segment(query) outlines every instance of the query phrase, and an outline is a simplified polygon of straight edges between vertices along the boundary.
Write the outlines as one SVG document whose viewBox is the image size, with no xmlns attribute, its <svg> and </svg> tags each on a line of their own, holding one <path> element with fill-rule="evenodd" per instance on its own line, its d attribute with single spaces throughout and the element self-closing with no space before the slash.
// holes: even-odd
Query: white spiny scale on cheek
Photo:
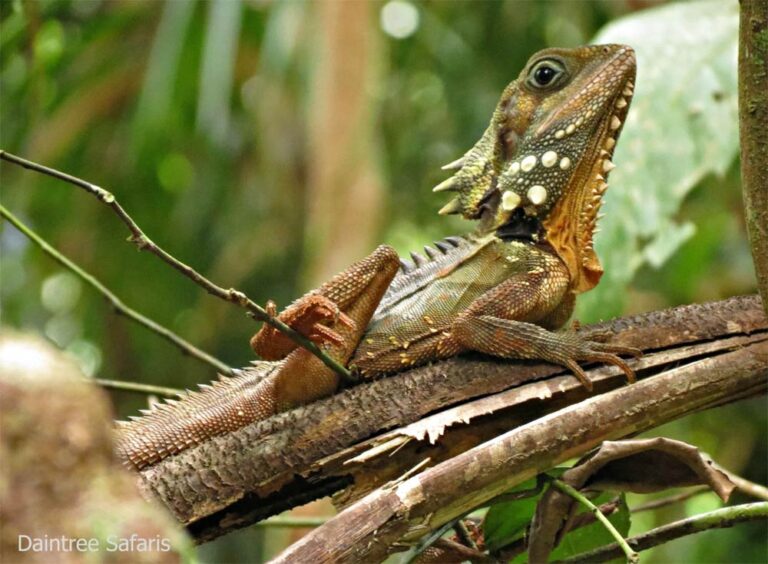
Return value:
<svg viewBox="0 0 768 564">
<path fill-rule="evenodd" d="M 531 203 L 535 205 L 539 205 L 545 202 L 547 198 L 547 192 L 545 188 L 541 185 L 534 185 L 528 190 L 527 195 L 528 199 Z"/>
<path fill-rule="evenodd" d="M 607 137 L 604 145 L 605 149 L 610 150 L 615 146 L 616 142 L 615 138 L 611 137 Z"/>
<path fill-rule="evenodd" d="M 571 166 L 571 160 L 567 157 L 563 157 L 560 161 L 559 167 L 563 170 L 568 170 Z"/>
<path fill-rule="evenodd" d="M 520 164 L 517 162 L 513 162 L 510 166 L 508 170 L 508 174 L 511 176 L 515 176 L 520 170 Z"/>
<path fill-rule="evenodd" d="M 521 202 L 521 197 L 516 193 L 512 191 L 505 191 L 502 197 L 502 208 L 506 211 L 511 211 L 518 207 Z"/>
<path fill-rule="evenodd" d="M 557 139 L 561 139 L 566 135 L 565 130 L 561 129 L 555 132 L 555 138 Z"/>
<path fill-rule="evenodd" d="M 571 134 L 575 131 L 575 125 L 573 124 L 569 124 L 566 128 L 566 134 L 570 135 Z"/>
<path fill-rule="evenodd" d="M 549 168 L 553 166 L 557 162 L 558 156 L 555 151 L 548 151 L 543 154 L 541 158 L 541 162 L 544 167 Z"/>
<path fill-rule="evenodd" d="M 620 97 L 615 101 L 615 106 L 617 109 L 621 109 L 627 106 L 627 102 L 625 98 L 624 97 Z"/>
<path fill-rule="evenodd" d="M 530 155 L 524 158 L 521 162 L 521 168 L 523 172 L 528 172 L 532 170 L 535 166 L 537 161 L 536 156 Z"/>
</svg>

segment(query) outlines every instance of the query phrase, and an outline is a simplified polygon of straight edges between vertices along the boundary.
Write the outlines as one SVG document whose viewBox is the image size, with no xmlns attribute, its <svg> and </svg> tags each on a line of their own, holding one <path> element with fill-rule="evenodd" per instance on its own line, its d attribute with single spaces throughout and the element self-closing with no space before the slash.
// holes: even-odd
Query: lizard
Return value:
<svg viewBox="0 0 768 564">
<path fill-rule="evenodd" d="M 568 367 L 588 390 L 593 388 L 579 362 L 606 362 L 620 367 L 631 383 L 636 376 L 619 354 L 638 355 L 638 350 L 585 339 L 573 330 L 560 331 L 572 314 L 576 295 L 595 287 L 603 271 L 592 244 L 614 150 L 633 96 L 636 67 L 633 49 L 623 45 L 597 45 L 570 49 L 552 48 L 533 54 L 517 79 L 505 88 L 481 139 L 459 159 L 443 167 L 454 174 L 432 190 L 457 194 L 441 211 L 441 215 L 458 214 L 477 223 L 475 231 L 425 247 L 426 257 L 412 252 L 412 262 L 402 261 L 391 247 L 384 245 L 279 313 L 271 301 L 268 311 L 321 346 L 333 358 L 364 378 L 374 378 L 472 350 L 504 358 L 539 359 Z M 129 465 L 139 470 L 202 442 L 299 405 L 333 394 L 340 385 L 340 377 L 319 359 L 270 326 L 266 325 L 251 339 L 251 346 L 263 361 L 178 400 L 162 403 L 117 427 L 117 454 Z"/>
</svg>

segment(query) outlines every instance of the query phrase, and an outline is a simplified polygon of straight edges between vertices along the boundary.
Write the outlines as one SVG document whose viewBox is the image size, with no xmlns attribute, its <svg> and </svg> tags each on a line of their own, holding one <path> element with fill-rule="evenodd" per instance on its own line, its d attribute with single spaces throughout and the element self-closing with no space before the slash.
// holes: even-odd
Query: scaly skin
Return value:
<svg viewBox="0 0 768 564">
<path fill-rule="evenodd" d="M 610 158 L 632 97 L 635 63 L 633 51 L 626 46 L 608 45 L 567 49 L 550 49 L 534 54 L 518 79 L 506 87 L 483 138 L 464 156 L 447 167 L 458 171 L 434 190 L 459 192 L 439 213 L 461 213 L 465 218 L 479 220 L 479 227 L 473 235 L 448 239 L 425 249 L 428 259 L 414 254 L 414 264 L 400 266 L 394 250 L 383 247 L 321 287 L 298 300 L 279 315 L 281 320 L 320 344 L 332 356 L 364 376 L 373 377 L 472 350 L 508 358 L 536 358 L 568 366 L 589 390 L 591 386 L 578 362 L 595 361 L 618 365 L 633 382 L 634 371 L 616 355 L 636 351 L 585 340 L 572 332 L 554 332 L 571 316 L 576 294 L 593 288 L 603 272 L 591 244 L 611 162 Z M 118 454 L 140 469 L 190 446 L 290 408 L 334 393 L 339 377 L 313 356 L 267 325 L 250 341 L 260 357 L 277 362 L 259 364 L 257 369 L 220 382 L 173 405 L 165 405 L 119 428 Z"/>
</svg>

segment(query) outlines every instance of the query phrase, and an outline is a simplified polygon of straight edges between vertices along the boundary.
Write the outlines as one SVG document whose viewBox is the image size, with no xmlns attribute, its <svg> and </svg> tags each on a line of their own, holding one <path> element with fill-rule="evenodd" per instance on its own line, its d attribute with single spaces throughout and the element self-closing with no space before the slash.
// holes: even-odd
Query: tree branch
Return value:
<svg viewBox="0 0 768 564">
<path fill-rule="evenodd" d="M 2 205 L 0 205 L 0 216 L 2 216 L 53 259 L 72 272 L 84 282 L 93 288 L 105 298 L 111 305 L 116 313 L 125 317 L 157 334 L 177 347 L 184 353 L 211 366 L 216 370 L 225 375 L 233 375 L 233 369 L 221 361 L 191 344 L 169 329 L 152 320 L 126 305 L 101 282 L 58 251 L 50 245 L 36 233 Z"/>
<path fill-rule="evenodd" d="M 148 238 L 138 225 L 119 203 L 113 194 L 96 185 L 81 179 L 0 150 L 0 158 L 19 166 L 65 181 L 86 191 L 111 209 L 126 226 L 131 234 L 129 241 L 135 244 L 139 249 L 148 251 L 156 256 L 212 295 L 246 309 L 252 317 L 270 325 L 316 356 L 327 366 L 339 374 L 345 382 L 355 381 L 348 370 L 337 362 L 311 341 L 278 319 L 272 316 L 242 292 L 231 288 L 227 290 L 218 286 L 189 266 L 178 260 Z"/>
<path fill-rule="evenodd" d="M 741 0 L 739 42 L 739 121 L 741 156 L 741 173 L 745 215 L 759 288 L 765 310 L 768 314 L 768 3 L 764 0 Z"/>
<path fill-rule="evenodd" d="M 629 545 L 636 551 L 642 551 L 678 538 L 717 528 L 727 528 L 739 523 L 755 521 L 768 521 L 768 501 L 727 507 L 664 525 L 639 535 L 626 539 Z M 615 543 L 558 562 L 558 564 L 571 564 L 601 562 L 613 559 L 622 555 L 622 551 Z"/>
<path fill-rule="evenodd" d="M 335 501 L 345 504 L 398 477 L 427 457 L 437 464 L 508 430 L 583 400 L 589 395 L 571 375 L 552 365 L 506 361 L 478 356 L 444 361 L 355 387 L 327 399 L 276 416 L 206 442 L 141 471 L 140 480 L 147 494 L 159 498 L 200 542 L 248 525 L 291 506 L 285 501 L 298 495 L 296 504 L 347 488 Z M 611 342 L 644 348 L 647 354 L 634 365 L 642 379 L 687 361 L 709 357 L 718 358 L 731 349 L 750 346 L 768 338 L 768 324 L 757 297 L 744 297 L 619 319 L 585 329 L 586 333 L 612 334 Z M 624 386 L 624 376 L 616 366 L 591 369 L 596 395 Z M 745 388 L 719 400 L 724 402 L 758 393 L 760 387 Z"/>
<path fill-rule="evenodd" d="M 348 508 L 286 550 L 274 562 L 310 561 L 356 562 L 382 559 L 392 550 L 400 550 L 429 531 L 471 510 L 543 470 L 585 453 L 606 440 L 614 440 L 647 430 L 692 412 L 757 393 L 764 393 L 768 387 L 768 340 L 763 340 L 733 351 L 696 361 L 619 389 L 586 400 L 516 428 L 435 466 L 395 486 L 380 488 Z"/>
</svg>

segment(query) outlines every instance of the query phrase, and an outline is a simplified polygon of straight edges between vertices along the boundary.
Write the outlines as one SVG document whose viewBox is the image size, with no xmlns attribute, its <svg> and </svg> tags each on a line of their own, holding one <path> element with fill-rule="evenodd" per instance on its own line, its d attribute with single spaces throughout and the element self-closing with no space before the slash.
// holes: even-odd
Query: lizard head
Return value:
<svg viewBox="0 0 768 564">
<path fill-rule="evenodd" d="M 443 168 L 458 169 L 454 176 L 437 186 L 434 191 L 456 191 L 459 195 L 441 210 L 440 214 L 461 213 L 466 219 L 480 219 L 482 230 L 504 229 L 514 232 L 516 222 L 540 226 L 538 236 L 550 244 L 569 268 L 576 291 L 585 291 L 597 284 L 603 270 L 592 246 L 600 205 L 607 186 L 606 179 L 613 166 L 611 158 L 633 95 L 636 65 L 633 49 L 623 45 L 599 45 L 567 49 L 546 49 L 532 56 L 518 78 L 505 89 L 489 126 L 478 143 L 460 159 Z"/>
</svg>

